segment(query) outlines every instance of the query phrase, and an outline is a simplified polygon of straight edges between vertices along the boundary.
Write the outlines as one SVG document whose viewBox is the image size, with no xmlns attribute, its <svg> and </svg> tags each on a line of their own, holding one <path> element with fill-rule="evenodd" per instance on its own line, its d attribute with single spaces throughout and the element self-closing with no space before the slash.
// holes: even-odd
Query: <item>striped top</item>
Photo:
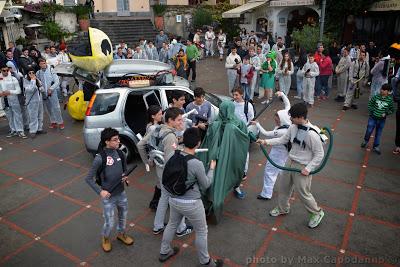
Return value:
<svg viewBox="0 0 400 267">
<path fill-rule="evenodd" d="M 393 98 L 389 95 L 390 96 L 383 96 L 379 94 L 372 97 L 368 104 L 368 108 L 370 116 L 371 116 L 378 119 L 384 118 L 388 115 L 394 112 Z"/>
</svg>

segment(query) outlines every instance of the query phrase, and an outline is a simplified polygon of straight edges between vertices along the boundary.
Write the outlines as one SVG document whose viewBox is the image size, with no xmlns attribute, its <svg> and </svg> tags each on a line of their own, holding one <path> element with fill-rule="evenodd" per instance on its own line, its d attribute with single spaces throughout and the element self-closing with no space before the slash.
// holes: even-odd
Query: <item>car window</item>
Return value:
<svg viewBox="0 0 400 267">
<path fill-rule="evenodd" d="M 186 109 L 186 107 L 189 103 L 193 102 L 194 98 L 193 95 L 183 90 L 185 97 L 185 104 L 183 106 L 184 109 Z M 173 91 L 176 91 L 174 90 L 165 90 L 165 93 L 167 98 L 168 106 L 169 106 L 173 103 L 172 94 L 173 96 Z"/>
<path fill-rule="evenodd" d="M 144 101 L 145 99 L 146 109 L 148 109 L 148 107 L 152 105 L 156 105 L 161 106 L 160 98 L 160 94 L 158 90 L 153 90 L 143 95 L 143 97 Z"/>
<path fill-rule="evenodd" d="M 90 114 L 91 116 L 96 115 L 102 115 L 113 112 L 115 109 L 117 105 L 119 98 L 120 94 L 118 93 L 104 93 L 100 94 L 97 94 L 95 100 L 91 109 Z"/>
<path fill-rule="evenodd" d="M 205 98 L 208 101 L 216 107 L 219 107 L 222 101 L 221 100 L 221 99 L 214 95 L 210 93 L 206 93 Z"/>
</svg>

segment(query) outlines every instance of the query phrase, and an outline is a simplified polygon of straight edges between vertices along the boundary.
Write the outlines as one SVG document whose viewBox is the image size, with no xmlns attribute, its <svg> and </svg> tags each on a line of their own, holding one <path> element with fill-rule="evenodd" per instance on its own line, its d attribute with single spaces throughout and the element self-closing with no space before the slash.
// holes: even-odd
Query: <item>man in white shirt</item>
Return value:
<svg viewBox="0 0 400 267">
<path fill-rule="evenodd" d="M 214 56 L 214 43 L 215 35 L 212 27 L 209 27 L 208 31 L 205 33 L 206 47 L 206 55 L 207 57 L 210 53 L 211 56 Z"/>
<path fill-rule="evenodd" d="M 14 77 L 13 77 L 9 71 L 9 68 L 5 65 L 1 65 L 0 86 L 0 95 L 2 104 L 5 108 L 6 117 L 7 117 L 10 129 L 9 133 L 6 137 L 18 136 L 24 139 L 28 138 L 27 137 L 24 132 L 23 118 L 20 103 L 18 97 L 19 94 L 21 94 L 21 89 L 18 80 Z"/>
</svg>

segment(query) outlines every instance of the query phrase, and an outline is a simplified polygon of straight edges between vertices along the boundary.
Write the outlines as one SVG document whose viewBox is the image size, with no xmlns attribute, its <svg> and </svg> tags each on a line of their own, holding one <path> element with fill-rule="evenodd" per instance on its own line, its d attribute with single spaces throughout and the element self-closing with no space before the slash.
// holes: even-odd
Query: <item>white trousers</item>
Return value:
<svg viewBox="0 0 400 267">
<path fill-rule="evenodd" d="M 281 170 L 275 167 L 268 161 L 266 162 L 264 173 L 264 180 L 262 192 L 260 194 L 262 197 L 267 198 L 271 198 L 273 193 L 273 189 L 278 176 L 280 174 Z M 280 145 L 279 147 L 272 147 L 270 154 L 269 154 L 271 159 L 277 164 L 280 166 L 285 166 L 288 156 L 288 152 L 284 146 L 283 149 Z"/>
</svg>

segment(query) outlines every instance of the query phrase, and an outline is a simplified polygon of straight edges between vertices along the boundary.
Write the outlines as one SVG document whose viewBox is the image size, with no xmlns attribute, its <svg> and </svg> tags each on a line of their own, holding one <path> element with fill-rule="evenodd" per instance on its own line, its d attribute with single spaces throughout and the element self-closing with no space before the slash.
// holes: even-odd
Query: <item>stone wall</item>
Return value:
<svg viewBox="0 0 400 267">
<path fill-rule="evenodd" d="M 60 25 L 67 31 L 71 33 L 76 32 L 77 28 L 77 19 L 75 14 L 73 13 L 58 12 L 55 16 L 55 22 L 56 22 Z"/>
<path fill-rule="evenodd" d="M 186 40 L 188 36 L 190 31 L 193 27 L 193 14 L 196 8 L 187 6 L 186 7 L 178 6 L 169 6 L 166 11 L 164 15 L 164 28 L 167 33 L 175 35 L 180 36 L 185 40 Z"/>
</svg>

